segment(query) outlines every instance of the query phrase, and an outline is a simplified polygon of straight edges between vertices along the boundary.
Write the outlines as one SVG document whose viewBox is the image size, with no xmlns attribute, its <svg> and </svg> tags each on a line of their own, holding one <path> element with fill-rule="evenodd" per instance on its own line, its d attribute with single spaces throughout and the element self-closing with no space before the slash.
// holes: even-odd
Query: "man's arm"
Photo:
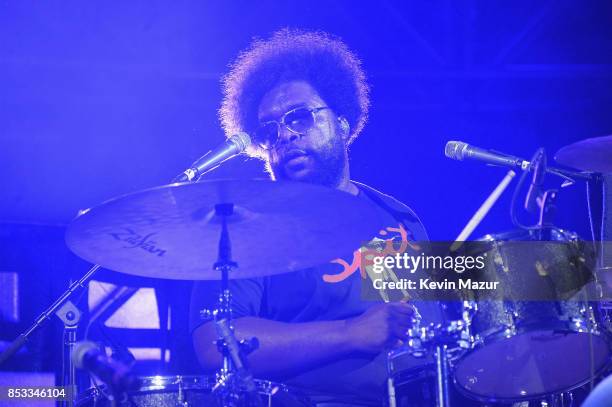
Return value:
<svg viewBox="0 0 612 407">
<path fill-rule="evenodd" d="M 243 317 L 233 321 L 238 339 L 257 337 L 260 345 L 258 349 L 250 354 L 248 358 L 251 371 L 257 376 L 275 379 L 296 375 L 326 363 L 341 359 L 353 354 L 367 354 L 374 355 L 406 338 L 406 332 L 411 324 L 413 313 L 413 306 L 405 303 L 387 303 L 373 306 L 360 316 L 345 320 L 298 323 L 287 323 L 252 317 Z M 218 369 L 221 363 L 221 357 L 213 343 L 217 338 L 214 322 L 207 322 L 196 329 L 193 334 L 194 347 L 201 365 L 207 370 Z"/>
</svg>

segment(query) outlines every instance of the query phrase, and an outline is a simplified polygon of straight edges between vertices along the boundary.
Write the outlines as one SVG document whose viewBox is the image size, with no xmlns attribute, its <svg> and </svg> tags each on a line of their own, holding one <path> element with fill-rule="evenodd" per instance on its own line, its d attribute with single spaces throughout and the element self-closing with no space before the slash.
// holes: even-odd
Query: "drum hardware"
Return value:
<svg viewBox="0 0 612 407">
<path fill-rule="evenodd" d="M 451 361 L 454 377 L 459 389 L 471 398 L 485 402 L 500 401 L 523 403 L 527 400 L 547 399 L 546 403 L 560 406 L 564 391 L 569 391 L 590 381 L 610 363 L 609 337 L 602 329 L 601 311 L 586 300 L 562 303 L 533 303 L 518 300 L 511 295 L 498 298 L 481 297 L 467 297 L 477 305 L 466 337 L 470 338 L 470 348 L 458 358 Z M 567 233 L 553 228 L 558 190 L 541 190 L 545 173 L 552 173 L 564 179 L 563 188 L 580 179 L 593 180 L 594 173 L 573 173 L 547 167 L 545 153 L 541 148 L 529 163 L 521 168 L 534 173 L 525 207 L 530 212 L 539 207 L 539 218 L 536 225 L 526 226 L 520 223 L 514 210 L 528 171 L 524 171 L 513 194 L 511 216 L 514 224 L 527 231 L 513 239 L 535 241 L 558 240 L 566 243 L 558 255 L 569 254 L 562 258 L 567 269 L 567 282 L 570 286 L 583 287 L 577 279 L 575 286 L 570 279 L 580 277 L 579 269 L 586 268 L 584 256 L 577 247 L 576 239 L 569 238 Z M 601 154 L 601 148 L 579 146 L 573 157 L 579 157 L 579 165 L 571 166 L 587 171 L 612 171 L 609 158 L 612 146 L 612 136 L 595 144 L 605 147 L 606 153 Z M 490 269 L 505 277 L 521 274 L 521 267 L 516 260 L 522 253 L 511 253 L 505 245 L 504 238 L 498 235 L 491 239 L 493 255 L 488 257 L 492 262 Z M 547 253 L 541 253 L 542 259 L 537 259 L 534 265 L 540 277 L 554 287 L 567 287 L 564 280 L 554 281 L 548 274 Z M 573 368 L 571 372 L 551 368 L 564 357 Z M 510 287 L 528 287 L 530 282 L 509 280 Z M 597 155 L 602 159 L 588 162 Z M 541 377 L 532 376 L 542 370 Z M 569 162 L 558 159 L 563 165 Z M 499 361 L 496 367 L 491 361 Z M 511 380 L 505 380 L 509 372 Z"/>
<path fill-rule="evenodd" d="M 219 403 L 218 397 L 213 393 L 213 389 L 217 382 L 216 378 L 211 376 L 149 376 L 139 378 L 141 384 L 140 388 L 115 401 L 115 405 L 123 407 L 145 407 L 154 406 L 165 407 L 226 406 Z M 266 407 L 311 407 L 309 398 L 298 390 L 287 386 L 283 384 L 255 379 L 256 391 Z M 81 394 L 76 401 L 76 407 L 110 407 L 114 404 L 109 396 L 106 385 L 89 389 Z"/>
<path fill-rule="evenodd" d="M 359 198 L 341 191 L 310 184 L 260 180 L 244 181 L 227 180 L 168 185 L 134 193 L 108 201 L 99 206 L 81 213 L 71 224 L 66 234 L 67 245 L 79 256 L 115 271 L 149 277 L 196 280 L 221 280 L 221 291 L 216 309 L 203 311 L 201 316 L 214 322 L 218 337 L 216 345 L 224 360 L 211 390 L 222 406 L 261 405 L 261 399 L 246 363 L 246 355 L 257 347 L 257 339 L 238 341 L 234 335 L 229 279 L 257 277 L 304 269 L 336 258 L 340 253 L 353 251 L 364 239 L 375 234 L 383 223 L 383 212 Z M 229 228 L 242 239 L 230 242 Z M 267 253 L 272 246 L 276 249 L 263 260 L 256 253 Z M 262 230 L 275 230 L 264 239 L 259 238 Z M 218 251 L 202 250 L 217 245 Z M 312 237 L 326 235 L 326 241 Z M 326 201 L 324 206 L 312 204 Z M 214 264 L 208 269 L 205 264 Z"/>
<path fill-rule="evenodd" d="M 612 239 L 612 171 L 612 135 L 586 139 L 561 148 L 555 155 L 555 160 L 564 165 L 585 171 L 591 171 L 596 173 L 587 184 L 587 198 L 592 236 L 595 243 L 598 247 L 598 277 L 603 286 L 602 291 L 602 297 L 610 298 L 612 289 L 612 247 L 609 243 Z"/>
<path fill-rule="evenodd" d="M 543 407 L 546 405 L 546 407 L 574 407 L 574 395 L 571 391 L 569 392 L 564 392 L 557 394 L 550 395 L 548 398 L 548 401 L 545 400 L 541 402 Z"/>
<path fill-rule="evenodd" d="M 69 303 L 69 300 L 84 288 L 101 266 L 95 264 L 78 280 L 72 283 L 64 293 L 44 311 L 38 316 L 33 324 L 24 332 L 19 335 L 0 355 L 0 365 L 16 353 L 28 341 L 32 334 L 45 324 L 54 314 L 64 322 L 65 327 L 63 345 L 63 367 L 64 372 L 60 385 L 65 386 L 72 389 L 76 388 L 76 377 L 74 364 L 71 361 L 71 352 L 76 341 L 76 330 L 80 317 L 80 313 L 76 307 L 65 306 Z M 64 401 L 65 406 L 71 405 L 71 401 Z"/>
<path fill-rule="evenodd" d="M 495 254 L 488 257 L 493 261 L 482 271 L 486 274 L 508 279 L 504 284 L 510 290 L 490 298 L 481 294 L 476 306 L 471 305 L 471 332 L 464 336 L 472 338 L 469 348 L 459 357 L 450 361 L 455 381 L 461 392 L 471 398 L 485 402 L 524 402 L 530 400 L 548 399 L 552 405 L 563 405 L 552 400 L 552 396 L 568 392 L 589 382 L 610 364 L 610 337 L 603 329 L 603 322 L 599 308 L 585 299 L 577 298 L 567 301 L 528 301 L 512 296 L 523 291 L 512 289 L 541 284 L 536 280 L 542 277 L 537 273 L 516 273 L 532 264 L 522 247 L 515 240 L 540 242 L 541 236 L 547 236 L 557 241 L 539 251 L 537 246 L 529 246 L 533 256 L 544 264 L 563 264 L 566 268 L 551 276 L 549 283 L 556 287 L 575 280 L 578 285 L 583 273 L 588 272 L 581 261 L 568 261 L 583 256 L 576 235 L 554 228 L 548 230 L 538 229 L 488 236 L 484 239 L 492 242 L 491 249 Z M 564 358 L 573 369 L 566 369 L 556 366 Z M 464 302 L 463 307 L 469 306 L 470 302 Z"/>
<path fill-rule="evenodd" d="M 515 188 L 510 206 L 510 217 L 515 227 L 526 230 L 539 229 L 544 233 L 554 225 L 553 221 L 556 210 L 556 200 L 558 191 L 556 189 L 542 190 L 546 174 L 550 172 L 547 163 L 545 150 L 541 147 L 535 153 L 526 171 L 522 173 L 518 183 Z M 520 222 L 516 210 L 520 192 L 529 172 L 533 172 L 532 178 L 527 195 L 525 199 L 524 208 L 527 212 L 539 213 L 538 222 L 534 225 L 525 225 Z M 551 172 L 562 177 L 565 181 L 562 186 L 566 186 L 573 185 L 574 181 L 567 178 L 564 175 L 553 172 Z M 540 240 L 551 240 L 546 236 L 542 236 Z"/>
<path fill-rule="evenodd" d="M 67 238 L 69 246 L 84 259 L 100 259 L 111 269 L 131 274 L 180 279 L 221 279 L 222 287 L 216 310 L 202 311 L 202 317 L 213 320 L 219 338 L 216 345 L 223 358 L 223 365 L 210 389 L 225 407 L 237 405 L 246 392 L 254 405 L 262 403 L 259 394 L 276 393 L 280 387 L 269 383 L 263 387 L 249 374 L 245 356 L 257 347 L 257 339 L 237 341 L 232 324 L 231 294 L 227 284 L 230 278 L 261 276 L 305 268 L 330 256 L 327 252 L 310 261 L 296 253 L 303 248 L 279 250 L 280 262 L 244 268 L 248 254 L 264 252 L 272 243 L 263 244 L 250 237 L 238 245 L 237 256 L 232 256 L 228 225 L 241 236 L 252 236 L 262 223 L 270 227 L 293 225 L 291 233 L 302 233 L 301 224 L 325 225 L 335 233 L 332 237 L 342 241 L 350 233 L 340 234 L 338 224 L 351 224 L 348 217 L 335 224 L 329 216 L 323 220 L 311 213 L 305 216 L 297 210 L 284 212 L 285 218 L 277 221 L 277 213 L 266 214 L 256 210 L 253 197 L 270 196 L 281 201 L 275 210 L 288 207 L 314 191 L 317 201 L 330 202 L 334 215 L 357 212 L 361 226 L 364 220 L 377 216 L 373 213 L 343 210 L 360 204 L 355 200 L 329 199 L 333 196 L 315 190 L 306 192 L 279 184 L 271 186 L 254 182 L 219 181 L 214 183 L 175 185 L 144 191 L 108 202 L 79 216 L 71 226 Z M 574 350 L 573 344 L 582 344 L 579 334 L 588 335 L 596 348 L 593 354 L 600 370 L 608 364 L 600 361 L 610 357 L 601 344 L 606 343 L 596 309 L 589 303 L 538 308 L 552 314 L 552 320 L 539 319 L 552 333 L 538 331 L 525 324 L 525 316 L 537 316 L 527 305 L 517 301 L 507 301 L 496 308 L 481 302 L 467 301 L 463 303 L 462 320 L 454 320 L 445 325 L 411 328 L 407 345 L 414 357 L 436 356 L 436 397 L 438 406 L 448 406 L 448 374 L 451 369 L 457 381 L 457 369 L 465 360 L 464 355 L 473 356 L 480 350 L 495 347 L 503 351 L 510 341 L 524 337 L 535 341 L 556 339 L 555 334 L 573 337 L 561 348 Z M 10 357 L 50 315 L 69 302 L 69 297 L 86 284 L 100 266 L 96 265 L 38 318 L 33 327 L 20 336 L 0 358 L 0 363 Z M 549 232 L 552 221 L 556 190 L 549 190 L 541 194 L 540 220 L 534 235 L 538 241 Z M 65 346 L 70 347 L 78 321 L 73 311 L 59 313 L 73 322 L 65 322 Z M 511 258 L 504 255 L 504 245 L 497 242 L 498 235 L 495 242 L 496 259 L 506 272 L 514 270 Z M 212 264 L 212 255 L 201 248 L 218 239 L 218 252 L 212 271 L 201 269 L 201 264 Z M 188 388 L 182 376 L 175 381 L 179 403 L 186 405 Z M 564 403 L 565 392 L 551 397 L 552 391 L 545 389 L 548 400 L 541 405 Z M 522 402 L 544 396 L 527 392 L 507 400 Z M 500 397 L 477 389 L 471 394 L 476 398 L 489 401 Z M 370 225 L 365 225 L 354 236 L 370 235 Z M 390 380 L 389 403 L 392 407 L 393 385 Z M 74 377 L 69 373 L 65 382 L 74 383 Z M 282 195 L 278 190 L 290 188 L 289 193 Z M 234 257 L 240 262 L 242 270 L 238 270 Z M 313 250 L 308 250 L 307 255 L 313 258 Z M 210 202 L 217 203 L 211 211 Z M 300 239 L 293 236 L 292 244 Z M 300 185 L 304 190 L 311 187 Z"/>
<path fill-rule="evenodd" d="M 73 351 L 77 342 L 77 331 L 81 316 L 81 311 L 68 299 L 55 314 L 64 323 L 63 339 L 62 368 L 61 383 L 70 388 L 71 394 L 76 395 L 77 391 L 76 366 L 72 358 Z"/>
<path fill-rule="evenodd" d="M 181 376 L 178 381 L 178 392 L 177 396 L 178 400 L 179 403 L 186 407 L 188 406 L 188 404 L 184 390 L 184 386 L 183 379 Z"/>
<path fill-rule="evenodd" d="M 449 374 L 450 360 L 449 356 L 459 354 L 469 347 L 468 337 L 469 333 L 469 324 L 464 321 L 450 321 L 449 325 L 443 329 L 439 326 L 434 331 L 431 343 L 433 347 L 436 363 L 436 372 L 437 379 L 436 383 L 437 397 L 436 396 L 437 407 L 450 407 L 449 386 Z M 449 349 L 452 344 L 453 348 Z"/>
<path fill-rule="evenodd" d="M 469 321 L 459 320 L 452 320 L 444 324 L 430 324 L 424 328 L 417 324 L 409 329 L 405 348 L 390 351 L 387 356 L 387 369 L 389 373 L 389 378 L 387 383 L 388 391 L 388 402 L 390 407 L 397 405 L 395 386 L 393 376 L 392 361 L 396 354 L 407 350 L 409 354 L 417 358 L 423 358 L 428 355 L 433 355 L 435 360 L 436 378 L 436 407 L 450 407 L 449 386 L 449 357 L 453 357 L 469 347 Z M 469 312 L 465 311 L 465 315 L 469 317 Z"/>
<path fill-rule="evenodd" d="M 251 338 L 247 340 L 237 341 L 232 324 L 231 292 L 229 288 L 229 276 L 231 271 L 239 266 L 232 258 L 231 242 L 228 229 L 227 220 L 233 213 L 234 205 L 230 203 L 215 204 L 215 216 L 221 218 L 221 232 L 218 247 L 218 259 L 213 266 L 213 269 L 221 273 L 221 290 L 219 295 L 217 308 L 213 310 L 203 310 L 200 316 L 212 318 L 219 338 L 216 342 L 217 348 L 222 357 L 222 366 L 216 376 L 217 380 L 212 390 L 224 407 L 253 406 L 263 406 L 263 402 L 259 397 L 252 374 L 248 370 L 246 356 L 258 347 L 258 338 Z"/>
</svg>

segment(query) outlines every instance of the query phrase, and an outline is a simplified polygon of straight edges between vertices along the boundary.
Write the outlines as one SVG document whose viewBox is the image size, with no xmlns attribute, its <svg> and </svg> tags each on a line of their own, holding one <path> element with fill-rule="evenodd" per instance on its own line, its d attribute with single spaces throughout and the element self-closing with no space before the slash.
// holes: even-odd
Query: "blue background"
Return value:
<svg viewBox="0 0 612 407">
<path fill-rule="evenodd" d="M 417 211 L 434 239 L 453 239 L 506 171 L 472 162 L 462 163 L 445 159 L 443 152 L 447 140 L 459 140 L 529 158 L 539 146 L 547 149 L 549 160 L 560 147 L 578 140 L 612 133 L 612 6 L 606 1 L 442 1 L 415 2 L 293 1 L 192 1 L 169 2 L 127 1 L 0 1 L 0 164 L 2 168 L 0 221 L 67 224 L 80 208 L 89 207 L 111 197 L 165 183 L 196 158 L 223 139 L 216 113 L 221 99 L 219 80 L 229 64 L 254 36 L 264 37 L 284 26 L 324 30 L 340 36 L 361 56 L 372 86 L 372 106 L 369 124 L 351 149 L 352 177 L 403 200 Z M 589 235 L 584 187 L 581 183 L 561 193 L 557 225 Z M 503 231 L 511 227 L 508 213 L 511 190 L 507 192 L 473 236 Z M 237 159 L 217 171 L 212 177 L 251 177 L 264 175 L 260 161 Z M 549 177 L 551 187 L 560 184 Z"/>
<path fill-rule="evenodd" d="M 447 140 L 458 140 L 528 158 L 540 147 L 547 149 L 549 161 L 560 147 L 579 140 L 612 133 L 612 1 L 551 0 L 476 1 L 472 0 L 388 1 L 154 1 L 0 0 L 0 272 L 18 272 L 20 280 L 19 295 L 20 322 L 0 322 L 0 348 L 26 329 L 38 314 L 62 293 L 70 280 L 81 277 L 90 265 L 70 254 L 63 241 L 64 228 L 81 208 L 90 207 L 112 197 L 166 183 L 198 157 L 224 140 L 216 114 L 221 100 L 220 80 L 230 62 L 257 36 L 264 37 L 283 26 L 323 30 L 341 36 L 362 59 L 372 87 L 370 121 L 351 149 L 351 177 L 395 196 L 416 209 L 433 239 L 452 240 L 507 171 L 473 162 L 460 163 L 443 157 Z M 128 346 L 172 343 L 172 368 L 177 373 L 198 372 L 186 323 L 190 286 L 180 282 L 134 281 L 116 273 L 100 272 L 96 278 L 133 286 L 163 284 L 175 311 L 172 335 L 131 330 L 117 333 L 116 341 Z M 34 336 L 24 351 L 2 369 L 60 370 L 61 323 L 56 318 Z M 561 192 L 556 225 L 590 236 L 584 183 L 579 183 Z M 510 229 L 510 188 L 475 232 L 473 238 Z M 261 162 L 240 158 L 227 163 L 209 176 L 219 178 L 265 177 Z M 145 373 L 168 371 L 161 365 L 143 367 Z M 84 294 L 72 299 L 84 310 Z M 547 186 L 559 187 L 559 180 L 548 177 Z M 13 294 L 0 287 L 4 299 Z M 523 216 L 524 223 L 535 219 Z"/>
</svg>

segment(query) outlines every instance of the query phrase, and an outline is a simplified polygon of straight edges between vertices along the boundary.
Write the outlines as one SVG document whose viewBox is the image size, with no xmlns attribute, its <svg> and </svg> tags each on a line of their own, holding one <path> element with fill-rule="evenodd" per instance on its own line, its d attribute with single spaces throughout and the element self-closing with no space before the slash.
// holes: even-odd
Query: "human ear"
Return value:
<svg viewBox="0 0 612 407">
<path fill-rule="evenodd" d="M 343 116 L 340 116 L 336 119 L 338 119 L 339 125 L 342 133 L 343 139 L 347 140 L 350 134 L 350 126 L 347 119 Z"/>
</svg>

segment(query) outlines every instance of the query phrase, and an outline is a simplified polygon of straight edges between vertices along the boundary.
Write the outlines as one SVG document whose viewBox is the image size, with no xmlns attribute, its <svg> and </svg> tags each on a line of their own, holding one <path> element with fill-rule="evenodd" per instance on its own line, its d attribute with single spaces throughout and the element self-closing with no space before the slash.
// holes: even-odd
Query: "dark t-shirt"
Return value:
<svg viewBox="0 0 612 407">
<path fill-rule="evenodd" d="M 342 281 L 331 283 L 323 280 L 323 275 L 336 275 L 344 269 L 339 263 L 329 263 L 296 272 L 251 279 L 230 280 L 232 299 L 233 317 L 253 316 L 282 322 L 293 323 L 347 319 L 361 314 L 377 302 L 361 300 L 362 279 L 359 270 Z M 384 352 L 376 357 L 357 357 L 330 363 L 296 377 L 286 378 L 286 383 L 316 392 L 344 395 L 340 399 L 346 399 L 346 395 L 379 403 L 382 396 L 386 377 L 386 362 Z M 400 222 L 408 232 L 409 241 L 427 240 L 425 229 L 412 210 L 393 198 L 362 184 L 355 183 L 359 189 L 358 197 L 383 209 L 385 213 L 384 224 L 380 228 L 392 227 L 397 228 Z M 216 281 L 196 282 L 192 293 L 190 317 L 190 330 L 195 330 L 202 322 L 199 316 L 199 310 L 215 308 L 221 284 Z M 437 304 L 432 302 L 416 304 L 425 322 L 438 322 L 440 318 Z M 349 265 L 353 260 L 353 253 L 342 257 Z"/>
</svg>

